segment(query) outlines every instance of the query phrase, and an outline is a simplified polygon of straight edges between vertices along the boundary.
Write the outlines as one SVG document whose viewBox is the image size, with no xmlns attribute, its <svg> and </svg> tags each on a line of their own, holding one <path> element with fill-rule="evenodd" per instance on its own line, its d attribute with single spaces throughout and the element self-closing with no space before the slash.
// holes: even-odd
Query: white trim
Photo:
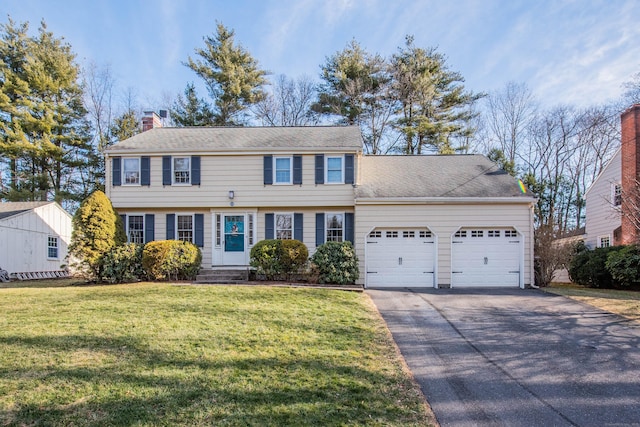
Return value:
<svg viewBox="0 0 640 427">
<path fill-rule="evenodd" d="M 52 235 L 51 234 L 47 235 L 47 260 L 59 260 L 60 258 L 60 236 L 56 235 Z M 56 256 L 54 257 L 49 256 L 49 250 L 55 247 L 53 246 L 50 245 L 50 240 L 48 240 L 54 238 L 56 243 L 55 250 L 56 248 Z"/>
<path fill-rule="evenodd" d="M 195 213 L 191 213 L 185 212 L 183 213 L 175 212 L 174 227 L 175 227 L 174 231 L 175 233 L 174 240 L 180 240 L 178 237 L 178 216 L 191 216 L 192 220 L 192 226 L 191 230 L 192 234 L 192 238 L 191 243 L 195 244 L 195 231 L 196 233 L 195 226 Z"/>
<path fill-rule="evenodd" d="M 613 239 L 611 235 L 609 234 L 605 234 L 607 235 L 601 235 L 597 236 L 596 241 L 596 247 L 599 248 L 604 248 L 613 246 Z M 603 239 L 607 239 L 608 243 L 608 245 L 603 247 L 602 242 Z"/>
<path fill-rule="evenodd" d="M 516 197 L 392 197 L 370 198 L 355 198 L 355 205 L 440 205 L 463 204 L 477 204 L 481 205 L 492 204 L 525 204 L 532 205 L 537 199 L 530 197 L 521 197 Z"/>
<path fill-rule="evenodd" d="M 121 170 L 121 185 L 126 186 L 141 186 L 141 157 L 122 157 Z M 137 174 L 138 182 L 134 183 L 126 183 L 126 172 L 125 165 L 127 160 L 136 160 L 138 164 L 137 170 Z M 134 170 L 130 172 L 135 172 Z"/>
<path fill-rule="evenodd" d="M 191 186 L 192 176 L 192 161 L 191 156 L 171 156 L 171 186 Z M 175 169 L 175 161 L 178 159 L 188 159 L 188 170 L 189 178 L 188 182 L 176 182 Z"/>
<path fill-rule="evenodd" d="M 272 159 L 273 178 L 272 179 L 273 185 L 292 185 L 293 179 L 293 156 L 273 156 Z M 289 182 L 278 182 L 276 176 L 277 178 L 277 159 L 289 159 Z"/>
<path fill-rule="evenodd" d="M 294 235 L 295 231 L 295 216 L 293 212 L 273 212 L 274 218 L 274 239 L 278 239 L 277 216 L 278 215 L 289 215 L 291 218 L 291 240 L 295 239 Z M 286 240 L 284 239 L 279 239 L 282 240 Z"/>
<path fill-rule="evenodd" d="M 142 218 L 142 240 L 143 238 L 142 244 L 145 244 L 146 238 L 146 228 L 145 213 L 140 213 L 136 212 L 131 214 L 127 213 L 120 214 L 125 216 L 125 225 L 124 223 L 126 238 L 127 236 L 127 242 L 131 244 L 130 238 L 129 231 L 129 217 L 134 216 L 141 216 Z"/>
<path fill-rule="evenodd" d="M 344 184 L 345 178 L 345 156 L 343 155 L 336 156 L 330 155 L 325 155 L 324 164 L 324 184 L 331 185 Z M 341 178 L 339 182 L 335 181 L 330 183 L 328 179 L 329 173 L 329 159 L 340 159 L 341 163 Z"/>
</svg>

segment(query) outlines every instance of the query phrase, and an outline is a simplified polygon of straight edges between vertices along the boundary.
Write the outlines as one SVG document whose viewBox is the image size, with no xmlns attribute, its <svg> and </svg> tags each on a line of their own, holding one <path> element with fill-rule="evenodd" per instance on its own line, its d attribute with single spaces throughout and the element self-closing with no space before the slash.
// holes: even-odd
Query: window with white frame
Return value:
<svg viewBox="0 0 640 427">
<path fill-rule="evenodd" d="M 216 214 L 215 218 L 216 226 L 216 246 L 219 247 L 221 246 L 222 228 L 221 214 Z"/>
<path fill-rule="evenodd" d="M 58 259 L 59 255 L 58 250 L 58 245 L 59 241 L 57 236 L 48 236 L 47 255 L 48 258 L 53 259 Z"/>
<path fill-rule="evenodd" d="M 193 242 L 194 233 L 193 222 L 193 215 L 176 215 L 176 222 L 177 240 L 189 242 Z"/>
<path fill-rule="evenodd" d="M 293 239 L 293 214 L 275 214 L 275 233 L 276 239 L 283 239 L 281 240 L 289 239 Z"/>
<path fill-rule="evenodd" d="M 610 236 L 601 236 L 599 237 L 598 238 L 598 247 L 604 248 L 606 247 L 610 247 L 611 245 L 611 243 Z"/>
<path fill-rule="evenodd" d="M 343 157 L 341 156 L 339 157 L 327 157 L 326 166 L 326 183 L 344 183 L 344 178 Z"/>
<path fill-rule="evenodd" d="M 343 228 L 344 222 L 344 214 L 338 213 L 327 213 L 326 216 L 326 242 L 331 241 L 342 242 L 344 234 Z"/>
<path fill-rule="evenodd" d="M 275 157 L 274 161 L 275 165 L 274 170 L 274 184 L 292 184 L 292 157 Z"/>
<path fill-rule="evenodd" d="M 173 184 L 190 184 L 190 157 L 172 157 L 173 165 Z"/>
<path fill-rule="evenodd" d="M 247 215 L 248 219 L 247 218 L 248 226 L 248 244 L 249 246 L 253 246 L 254 242 L 254 218 L 253 214 L 250 213 Z"/>
<path fill-rule="evenodd" d="M 127 231 L 128 241 L 131 243 L 144 244 L 144 215 L 127 215 Z"/>
<path fill-rule="evenodd" d="M 622 186 L 620 183 L 616 183 L 612 185 L 612 201 L 613 206 L 618 207 L 616 206 L 621 206 L 622 202 Z"/>
<path fill-rule="evenodd" d="M 123 160 L 122 175 L 123 173 L 122 182 L 126 185 L 140 185 L 140 158 L 124 158 Z"/>
</svg>

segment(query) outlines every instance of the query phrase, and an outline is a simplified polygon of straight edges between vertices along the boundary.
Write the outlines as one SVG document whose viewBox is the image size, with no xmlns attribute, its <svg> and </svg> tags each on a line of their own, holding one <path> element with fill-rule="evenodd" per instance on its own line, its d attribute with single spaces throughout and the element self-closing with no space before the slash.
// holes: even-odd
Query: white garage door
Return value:
<svg viewBox="0 0 640 427">
<path fill-rule="evenodd" d="M 516 230 L 508 228 L 483 229 L 463 228 L 456 233 L 452 240 L 452 287 L 472 287 L 476 286 L 517 287 L 520 283 L 520 266 L 522 238 Z"/>
<path fill-rule="evenodd" d="M 366 248 L 366 283 L 368 287 L 434 287 L 434 281 L 435 239 L 430 231 L 426 229 L 377 229 L 368 234 Z"/>
</svg>

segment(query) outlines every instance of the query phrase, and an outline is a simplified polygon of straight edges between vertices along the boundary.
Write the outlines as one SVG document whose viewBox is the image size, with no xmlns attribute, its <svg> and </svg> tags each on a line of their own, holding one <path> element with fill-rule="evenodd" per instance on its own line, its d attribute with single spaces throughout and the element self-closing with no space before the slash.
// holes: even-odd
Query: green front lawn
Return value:
<svg viewBox="0 0 640 427">
<path fill-rule="evenodd" d="M 640 292 L 636 291 L 605 289 L 589 288 L 573 284 L 556 284 L 542 289 L 549 292 L 565 296 L 594 306 L 609 312 L 620 315 L 634 321 L 640 321 Z"/>
<path fill-rule="evenodd" d="M 256 287 L 185 286 L 143 283 L 135 285 L 21 289 L 0 289 L 0 425 L 80 426 L 85 425 L 296 425 L 425 425 L 433 422 L 416 386 L 402 364 L 385 326 L 366 294 L 327 290 Z"/>
</svg>

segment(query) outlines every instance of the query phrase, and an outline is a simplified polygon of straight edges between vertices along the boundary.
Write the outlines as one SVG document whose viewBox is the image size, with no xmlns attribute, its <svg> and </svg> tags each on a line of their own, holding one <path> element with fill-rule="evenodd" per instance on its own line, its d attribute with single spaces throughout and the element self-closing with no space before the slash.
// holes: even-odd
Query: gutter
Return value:
<svg viewBox="0 0 640 427">
<path fill-rule="evenodd" d="M 536 199 L 532 197 L 394 197 L 381 197 L 377 198 L 355 198 L 355 205 L 414 205 L 418 204 L 431 205 L 472 204 L 533 204 Z"/>
</svg>

